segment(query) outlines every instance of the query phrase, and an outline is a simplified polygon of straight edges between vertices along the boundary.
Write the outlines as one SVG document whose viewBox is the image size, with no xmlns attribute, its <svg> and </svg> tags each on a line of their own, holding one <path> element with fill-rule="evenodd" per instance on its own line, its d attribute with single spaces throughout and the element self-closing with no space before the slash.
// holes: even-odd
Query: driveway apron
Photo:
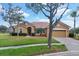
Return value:
<svg viewBox="0 0 79 59">
<path fill-rule="evenodd" d="M 56 40 L 60 41 L 60 42 L 65 44 L 69 51 L 79 51 L 79 40 L 76 40 L 72 38 L 56 38 Z"/>
</svg>

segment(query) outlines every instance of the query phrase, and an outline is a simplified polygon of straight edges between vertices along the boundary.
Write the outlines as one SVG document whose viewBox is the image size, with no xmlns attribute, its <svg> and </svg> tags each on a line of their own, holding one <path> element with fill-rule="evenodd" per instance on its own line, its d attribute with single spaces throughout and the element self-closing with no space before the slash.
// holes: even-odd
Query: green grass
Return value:
<svg viewBox="0 0 79 59">
<path fill-rule="evenodd" d="M 21 45 L 29 44 L 33 44 L 46 43 L 48 42 L 48 39 L 45 37 L 32 37 L 20 36 L 19 37 L 15 36 L 11 36 L 7 34 L 0 34 L 0 47 L 6 46 L 10 46 Z M 52 43 L 57 43 L 59 42 L 54 39 L 52 39 Z"/>
<path fill-rule="evenodd" d="M 77 34 L 76 37 L 73 37 L 77 40 L 79 40 L 79 34 Z"/>
<path fill-rule="evenodd" d="M 27 56 L 34 55 L 38 55 L 46 53 L 51 53 L 63 51 L 67 51 L 66 47 L 63 45 L 53 45 L 51 49 L 50 49 L 46 46 L 39 46 L 27 47 L 23 48 L 11 49 L 4 50 L 0 50 L 0 56 Z"/>
</svg>

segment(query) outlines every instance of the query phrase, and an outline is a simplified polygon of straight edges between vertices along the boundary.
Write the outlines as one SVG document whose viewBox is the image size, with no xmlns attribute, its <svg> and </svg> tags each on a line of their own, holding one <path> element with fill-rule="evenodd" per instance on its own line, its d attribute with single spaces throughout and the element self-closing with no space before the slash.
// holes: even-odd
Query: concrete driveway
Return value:
<svg viewBox="0 0 79 59">
<path fill-rule="evenodd" d="M 57 41 L 61 41 L 60 42 L 65 44 L 69 51 L 79 51 L 79 40 L 76 40 L 72 38 L 56 38 Z"/>
<path fill-rule="evenodd" d="M 61 42 L 61 43 L 65 44 L 68 50 L 69 51 L 64 52 L 60 52 L 54 53 L 44 54 L 40 56 L 79 56 L 79 40 L 76 40 L 72 38 L 56 38 L 56 40 Z"/>
</svg>

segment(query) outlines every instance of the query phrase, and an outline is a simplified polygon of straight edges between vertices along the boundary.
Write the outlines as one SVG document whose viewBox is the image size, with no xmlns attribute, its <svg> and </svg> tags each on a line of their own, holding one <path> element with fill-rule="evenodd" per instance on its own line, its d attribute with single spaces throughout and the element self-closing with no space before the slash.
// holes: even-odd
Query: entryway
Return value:
<svg viewBox="0 0 79 59">
<path fill-rule="evenodd" d="M 31 35 L 31 27 L 28 27 L 27 30 L 28 35 Z"/>
</svg>

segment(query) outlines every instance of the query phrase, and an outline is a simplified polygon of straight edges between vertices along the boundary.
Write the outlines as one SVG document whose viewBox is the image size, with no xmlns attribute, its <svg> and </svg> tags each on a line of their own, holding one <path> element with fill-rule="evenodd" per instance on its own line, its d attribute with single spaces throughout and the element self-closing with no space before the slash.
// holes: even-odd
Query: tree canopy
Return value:
<svg viewBox="0 0 79 59">
<path fill-rule="evenodd" d="M 23 12 L 21 12 L 21 8 L 17 6 L 13 7 L 12 4 L 8 4 L 9 6 L 9 8 L 7 9 L 3 8 L 5 12 L 2 13 L 2 17 L 4 21 L 8 22 L 11 28 L 13 28 L 13 32 L 14 31 L 14 27 L 12 27 L 16 24 L 18 24 L 18 23 L 23 21 L 24 17 Z"/>
</svg>

